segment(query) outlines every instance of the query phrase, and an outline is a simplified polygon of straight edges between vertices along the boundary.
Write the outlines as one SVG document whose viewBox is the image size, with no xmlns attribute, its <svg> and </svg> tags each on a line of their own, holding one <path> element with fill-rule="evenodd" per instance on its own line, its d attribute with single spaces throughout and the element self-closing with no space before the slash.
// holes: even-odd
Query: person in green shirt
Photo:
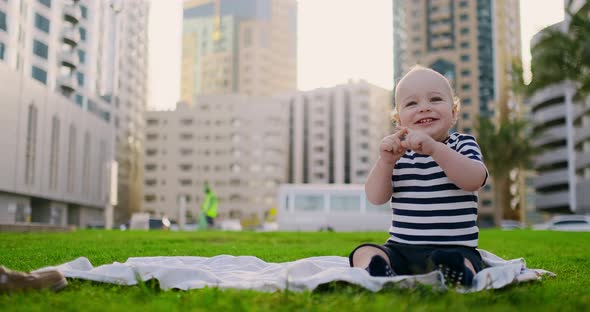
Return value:
<svg viewBox="0 0 590 312">
<path fill-rule="evenodd" d="M 214 226 L 214 221 L 217 216 L 218 210 L 218 199 L 215 193 L 211 189 L 207 183 L 205 183 L 204 188 L 205 194 L 205 198 L 202 204 L 201 208 L 202 214 L 204 214 L 207 222 L 207 226 L 210 228 Z"/>
</svg>

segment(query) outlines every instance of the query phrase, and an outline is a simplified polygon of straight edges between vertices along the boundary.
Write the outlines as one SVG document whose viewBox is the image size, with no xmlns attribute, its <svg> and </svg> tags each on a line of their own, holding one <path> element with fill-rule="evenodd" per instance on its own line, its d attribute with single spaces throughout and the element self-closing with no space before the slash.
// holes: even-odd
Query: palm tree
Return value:
<svg viewBox="0 0 590 312">
<path fill-rule="evenodd" d="M 532 80 L 527 89 L 527 93 L 531 94 L 538 90 L 553 84 L 565 81 L 572 81 L 578 88 L 575 100 L 579 100 L 590 94 L 590 0 L 588 0 L 574 13 L 572 6 L 574 1 L 570 0 L 566 7 L 566 14 L 571 18 L 567 30 L 561 29 L 560 24 L 544 29 L 540 39 L 537 44 L 533 47 L 531 64 Z"/>
<path fill-rule="evenodd" d="M 478 141 L 486 164 L 490 173 L 490 176 L 494 183 L 494 199 L 495 203 L 494 212 L 494 225 L 499 226 L 502 219 L 516 220 L 520 220 L 520 213 L 517 209 L 512 209 L 511 202 L 510 188 L 511 184 L 510 177 L 510 172 L 516 169 L 523 170 L 530 167 L 532 163 L 532 157 L 535 151 L 530 142 L 531 138 L 529 128 L 529 123 L 526 119 L 516 118 L 506 119 L 497 126 L 489 119 L 480 117 L 477 127 L 478 137 Z"/>
</svg>

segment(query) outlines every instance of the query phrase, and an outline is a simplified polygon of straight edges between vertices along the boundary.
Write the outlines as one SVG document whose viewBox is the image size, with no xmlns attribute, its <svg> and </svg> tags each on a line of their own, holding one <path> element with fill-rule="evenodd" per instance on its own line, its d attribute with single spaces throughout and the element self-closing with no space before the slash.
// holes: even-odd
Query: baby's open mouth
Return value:
<svg viewBox="0 0 590 312">
<path fill-rule="evenodd" d="M 432 122 L 437 120 L 439 119 L 433 118 L 423 118 L 419 120 L 414 124 L 424 124 Z"/>
</svg>

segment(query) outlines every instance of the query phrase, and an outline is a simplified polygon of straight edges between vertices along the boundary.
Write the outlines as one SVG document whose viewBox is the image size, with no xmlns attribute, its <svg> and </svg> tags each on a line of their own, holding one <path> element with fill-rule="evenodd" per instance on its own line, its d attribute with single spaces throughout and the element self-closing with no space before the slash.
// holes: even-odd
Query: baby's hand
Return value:
<svg viewBox="0 0 590 312">
<path fill-rule="evenodd" d="M 433 154 L 437 143 L 431 136 L 421 131 L 413 130 L 409 130 L 405 140 L 400 143 L 405 148 L 410 149 L 420 154 L 429 155 Z"/>
<path fill-rule="evenodd" d="M 386 137 L 381 141 L 380 148 L 380 156 L 383 161 L 388 164 L 393 165 L 405 154 L 406 148 L 402 144 L 403 137 L 408 133 L 408 129 L 404 127 L 400 127 L 398 131 L 393 134 Z"/>
</svg>

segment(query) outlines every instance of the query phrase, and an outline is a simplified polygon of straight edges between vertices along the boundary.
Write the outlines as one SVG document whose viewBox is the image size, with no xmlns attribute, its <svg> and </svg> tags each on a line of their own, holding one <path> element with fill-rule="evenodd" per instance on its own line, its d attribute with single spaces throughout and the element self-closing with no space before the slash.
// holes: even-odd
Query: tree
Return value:
<svg viewBox="0 0 590 312">
<path fill-rule="evenodd" d="M 566 13 L 570 18 L 570 22 L 566 29 L 559 28 L 560 24 L 544 29 L 538 42 L 532 49 L 531 69 L 532 75 L 532 80 L 526 90 L 529 95 L 550 85 L 564 81 L 572 81 L 578 89 L 575 99 L 578 100 L 590 95 L 590 0 L 582 4 L 577 11 L 573 12 L 575 8 L 571 7 L 574 2 L 570 0 L 566 6 Z"/>
<path fill-rule="evenodd" d="M 511 208 L 510 177 L 510 172 L 516 169 L 523 170 L 530 167 L 532 163 L 532 157 L 535 151 L 531 143 L 530 131 L 528 131 L 529 122 L 525 119 L 517 118 L 507 119 L 499 123 L 499 127 L 495 125 L 492 120 L 486 118 L 480 117 L 477 126 L 478 136 L 478 140 L 485 162 L 490 173 L 490 177 L 494 183 L 494 197 L 495 201 L 494 214 L 494 225 L 499 226 L 502 219 L 520 220 L 520 215 L 519 211 Z"/>
</svg>

